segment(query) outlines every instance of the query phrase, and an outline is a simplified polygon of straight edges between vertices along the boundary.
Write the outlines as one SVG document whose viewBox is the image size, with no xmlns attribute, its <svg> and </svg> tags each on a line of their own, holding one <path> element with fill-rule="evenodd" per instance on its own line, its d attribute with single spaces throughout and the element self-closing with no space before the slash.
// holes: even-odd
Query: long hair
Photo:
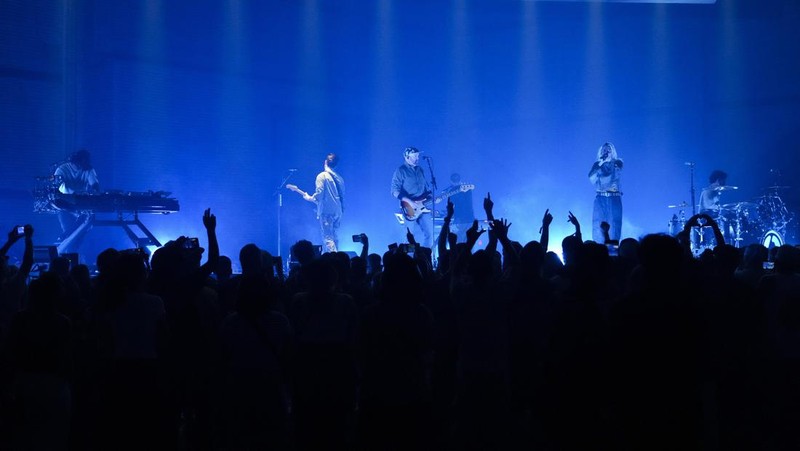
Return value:
<svg viewBox="0 0 800 451">
<path fill-rule="evenodd" d="M 610 158 L 614 160 L 619 160 L 615 146 L 610 142 L 606 142 L 600 146 L 597 152 L 597 158 L 598 160 L 602 159 L 606 149 L 608 150 Z"/>
<path fill-rule="evenodd" d="M 78 166 L 82 169 L 88 170 L 92 168 L 91 161 L 91 157 L 89 151 L 85 149 L 80 149 L 69 156 L 68 160 Z"/>
<path fill-rule="evenodd" d="M 709 184 L 713 183 L 718 182 L 722 185 L 726 184 L 727 177 L 727 173 L 721 170 L 715 170 L 713 171 L 712 171 L 709 177 Z"/>
</svg>

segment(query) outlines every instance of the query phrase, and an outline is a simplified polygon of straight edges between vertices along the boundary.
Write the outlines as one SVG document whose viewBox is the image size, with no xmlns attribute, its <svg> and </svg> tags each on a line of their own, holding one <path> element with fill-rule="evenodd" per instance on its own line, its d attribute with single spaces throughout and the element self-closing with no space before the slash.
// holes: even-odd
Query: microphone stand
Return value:
<svg viewBox="0 0 800 451">
<path fill-rule="evenodd" d="M 436 206 L 436 192 L 438 189 L 436 180 L 432 165 L 432 157 L 426 157 L 425 159 L 428 165 L 431 178 L 432 197 L 431 206 L 431 237 L 433 241 L 431 245 L 431 251 L 432 259 L 437 247 L 435 244 L 436 243 L 435 230 Z M 436 257 L 438 258 L 438 254 Z"/>
<path fill-rule="evenodd" d="M 271 196 L 278 196 L 278 210 L 277 225 L 278 229 L 277 234 L 277 256 L 280 257 L 281 255 L 281 234 L 282 236 L 281 227 L 281 213 L 283 205 L 282 190 L 284 188 L 288 181 L 296 171 L 290 169 L 287 174 L 283 178 L 279 185 L 275 190 Z"/>
<path fill-rule="evenodd" d="M 692 162 L 687 164 L 690 168 L 690 194 L 692 202 L 692 216 L 698 213 L 696 206 L 696 192 L 694 182 L 694 169 L 696 163 Z"/>
</svg>

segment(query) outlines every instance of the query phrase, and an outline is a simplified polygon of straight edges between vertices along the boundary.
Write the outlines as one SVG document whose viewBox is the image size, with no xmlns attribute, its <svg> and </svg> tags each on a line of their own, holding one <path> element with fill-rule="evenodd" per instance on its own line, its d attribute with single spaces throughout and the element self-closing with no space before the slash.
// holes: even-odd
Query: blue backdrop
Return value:
<svg viewBox="0 0 800 451">
<path fill-rule="evenodd" d="M 309 190 L 327 152 L 338 152 L 349 195 L 341 233 L 344 250 L 359 250 L 349 235 L 366 232 L 378 252 L 405 237 L 395 218 L 398 203 L 389 195 L 389 182 L 406 146 L 414 145 L 432 157 L 434 174 L 442 189 L 454 171 L 475 186 L 475 210 L 481 212 L 481 198 L 491 191 L 497 216 L 512 220 L 511 237 L 523 242 L 537 238 L 542 215 L 548 207 L 555 216 L 551 241 L 554 249 L 572 229 L 565 219 L 571 210 L 589 233 L 594 189 L 586 177 L 600 144 L 613 141 L 625 163 L 622 184 L 624 210 L 623 237 L 664 231 L 675 210 L 666 206 L 691 201 L 692 180 L 698 192 L 713 169 L 725 170 L 738 190 L 724 193 L 723 202 L 755 201 L 772 184 L 792 187 L 779 191 L 794 212 L 798 209 L 800 157 L 794 135 L 800 127 L 800 2 L 789 0 L 740 1 L 720 0 L 710 4 L 457 0 L 432 2 L 424 0 L 241 0 L 1 0 L 0 7 L 0 133 L 5 164 L 0 165 L 0 197 L 5 231 L 18 222 L 35 225 L 37 245 L 53 241 L 60 231 L 55 216 L 33 213 L 31 193 L 36 177 L 49 174 L 53 165 L 78 148 L 90 149 L 104 189 L 170 191 L 181 203 L 180 213 L 140 217 L 162 242 L 183 235 L 204 237 L 201 218 L 207 206 L 218 216 L 221 251 L 237 260 L 239 248 L 250 242 L 286 256 L 289 245 L 302 237 L 320 243 L 312 206 L 288 190 L 274 194 L 290 168 L 298 169 L 289 181 Z M 81 253 L 88 264 L 105 247 L 132 247 L 120 229 L 92 230 Z"/>
</svg>

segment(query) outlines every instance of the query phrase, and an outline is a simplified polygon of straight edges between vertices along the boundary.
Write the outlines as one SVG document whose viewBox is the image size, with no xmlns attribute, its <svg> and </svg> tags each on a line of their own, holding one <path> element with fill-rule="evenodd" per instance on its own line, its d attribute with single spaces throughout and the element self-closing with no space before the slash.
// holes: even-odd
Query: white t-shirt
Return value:
<svg viewBox="0 0 800 451">
<path fill-rule="evenodd" d="M 60 182 L 59 191 L 64 194 L 85 193 L 91 191 L 93 186 L 98 185 L 99 181 L 96 172 L 93 168 L 87 170 L 81 168 L 75 163 L 68 162 L 63 164 L 56 169 L 55 174 Z"/>
</svg>

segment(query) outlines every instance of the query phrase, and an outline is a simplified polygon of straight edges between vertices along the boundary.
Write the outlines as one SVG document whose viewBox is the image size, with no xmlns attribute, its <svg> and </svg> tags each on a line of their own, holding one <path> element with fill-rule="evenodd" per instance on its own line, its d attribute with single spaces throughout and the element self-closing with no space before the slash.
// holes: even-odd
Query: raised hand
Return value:
<svg viewBox="0 0 800 451">
<path fill-rule="evenodd" d="M 203 223 L 204 227 L 208 230 L 215 230 L 216 226 L 216 219 L 215 215 L 210 212 L 210 208 L 207 208 L 204 212 L 203 219 Z"/>
<path fill-rule="evenodd" d="M 610 224 L 605 221 L 602 221 L 600 225 L 601 230 L 603 235 L 604 244 L 608 244 L 610 241 L 610 237 L 609 232 L 610 228 Z"/>
<path fill-rule="evenodd" d="M 455 250 L 457 243 L 457 234 L 451 232 L 450 234 L 449 232 L 447 237 L 450 250 Z"/>
<path fill-rule="evenodd" d="M 504 241 L 508 239 L 508 231 L 512 223 L 509 223 L 506 219 L 502 218 L 500 219 L 496 219 L 491 222 L 491 229 L 500 241 Z"/>
<path fill-rule="evenodd" d="M 467 237 L 469 242 L 475 243 L 478 239 L 486 230 L 482 228 L 478 229 L 478 220 L 474 220 L 472 225 L 466 232 Z"/>
<path fill-rule="evenodd" d="M 7 236 L 8 237 L 7 241 L 9 242 L 7 243 L 14 243 L 22 237 L 17 233 L 17 231 L 19 226 L 15 225 L 9 232 Z"/>
<path fill-rule="evenodd" d="M 549 211 L 547 208 L 542 219 L 542 227 L 545 228 L 549 228 L 549 227 L 553 220 L 553 216 Z"/>
<path fill-rule="evenodd" d="M 447 202 L 446 211 L 446 215 L 445 220 L 447 221 L 451 220 L 454 214 L 454 205 L 450 199 L 448 198 Z"/>
<path fill-rule="evenodd" d="M 407 227 L 407 235 L 406 233 L 407 242 L 410 244 L 416 244 L 416 242 L 415 238 L 413 234 L 410 230 L 411 229 Z"/>
<path fill-rule="evenodd" d="M 484 197 L 483 206 L 485 213 L 486 211 L 487 219 L 490 221 L 494 219 L 493 214 L 493 208 L 494 204 L 492 200 L 491 201 L 491 196 L 489 192 L 487 192 L 487 195 L 485 199 Z"/>
<path fill-rule="evenodd" d="M 580 225 L 578 220 L 570 210 L 568 213 L 568 222 L 572 223 L 578 231 L 580 229 Z"/>
</svg>

